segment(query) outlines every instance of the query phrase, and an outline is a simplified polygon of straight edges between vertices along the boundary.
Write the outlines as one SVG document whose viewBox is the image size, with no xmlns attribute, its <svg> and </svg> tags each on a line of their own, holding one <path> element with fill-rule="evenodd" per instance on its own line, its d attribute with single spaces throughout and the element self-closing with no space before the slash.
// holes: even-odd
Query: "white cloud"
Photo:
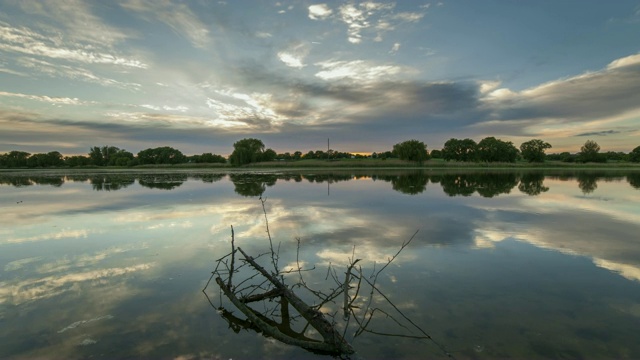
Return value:
<svg viewBox="0 0 640 360">
<path fill-rule="evenodd" d="M 396 54 L 399 50 L 401 46 L 401 44 L 396 42 L 392 47 L 392 49 L 388 52 L 391 54 Z"/>
<path fill-rule="evenodd" d="M 93 14 L 90 2 L 79 0 L 67 0 L 63 1 L 20 1 L 16 2 L 21 9 L 27 13 L 52 19 L 61 27 L 67 29 L 61 37 L 76 42 L 90 43 L 102 47 L 109 47 L 130 37 L 125 31 L 115 28 L 104 23 L 100 18 Z"/>
<path fill-rule="evenodd" d="M 393 2 L 386 3 L 370 1 L 365 1 L 360 3 L 355 3 L 351 2 L 342 5 L 338 8 L 336 13 L 325 4 L 317 4 L 309 6 L 309 18 L 316 20 L 324 20 L 330 18 L 335 18 L 347 25 L 347 40 L 351 43 L 358 44 L 363 41 L 364 34 L 371 29 L 376 31 L 373 40 L 377 42 L 383 41 L 383 33 L 394 30 L 398 23 L 416 22 L 422 19 L 425 15 L 429 4 L 419 7 L 424 10 L 420 12 L 408 12 L 392 13 L 397 3 Z"/>
<path fill-rule="evenodd" d="M 56 105 L 82 105 L 93 104 L 96 102 L 86 101 L 82 101 L 77 98 L 59 97 L 51 97 L 44 95 L 32 95 L 17 93 L 4 92 L 0 91 L 0 96 L 12 97 L 33 100 L 50 103 Z"/>
<path fill-rule="evenodd" d="M 152 110 L 159 111 L 163 110 L 167 111 L 180 112 L 185 112 L 189 110 L 189 108 L 185 106 L 181 105 L 175 106 L 174 107 L 165 105 L 163 106 L 158 106 L 148 104 L 144 104 L 139 106 L 145 108 Z"/>
<path fill-rule="evenodd" d="M 155 264 L 151 263 L 146 263 L 127 267 L 99 269 L 85 272 L 51 276 L 38 279 L 30 279 L 14 283 L 4 282 L 0 283 L 0 304 L 7 303 L 17 305 L 29 301 L 52 297 L 71 290 L 71 285 L 82 282 L 102 279 L 106 279 L 131 273 L 150 269 Z"/>
<path fill-rule="evenodd" d="M 341 20 L 347 24 L 348 28 L 348 41 L 355 44 L 362 42 L 361 30 L 370 26 L 366 16 L 365 12 L 359 9 L 355 6 L 351 4 L 345 4 L 339 8 Z"/>
<path fill-rule="evenodd" d="M 315 20 L 323 20 L 327 18 L 332 15 L 333 11 L 325 4 L 324 3 L 322 4 L 318 4 L 312 5 L 308 7 L 309 14 L 308 15 L 310 19 Z"/>
<path fill-rule="evenodd" d="M 611 62 L 607 67 L 609 70 L 623 67 L 628 66 L 640 64 L 640 53 L 638 54 L 632 55 L 625 57 L 621 58 Z"/>
<path fill-rule="evenodd" d="M 53 39 L 24 27 L 20 28 L 15 28 L 6 23 L 0 22 L 0 50 L 58 59 L 96 64 L 109 64 L 135 68 L 147 68 L 148 65 L 138 60 L 124 58 L 110 53 L 95 51 L 90 47 L 84 48 L 74 44 L 74 48 L 57 44 Z"/>
<path fill-rule="evenodd" d="M 212 109 L 216 112 L 217 118 L 214 124 L 227 128 L 240 127 L 248 127 L 265 126 L 269 127 L 274 123 L 285 119 L 272 108 L 272 95 L 263 93 L 254 93 L 248 94 L 237 92 L 233 89 L 215 90 L 215 93 L 219 95 L 217 98 L 208 98 L 206 102 L 208 107 Z"/>
<path fill-rule="evenodd" d="M 360 60 L 353 61 L 327 61 L 314 64 L 324 69 L 314 75 L 324 80 L 332 80 L 349 79 L 360 82 L 376 82 L 399 74 L 408 70 L 397 65 L 376 65 L 368 61 Z"/>
<path fill-rule="evenodd" d="M 522 121 L 540 120 L 553 121 L 558 125 L 574 122 L 584 126 L 601 124 L 618 120 L 622 114 L 631 119 L 640 111 L 640 55 L 632 55 L 612 61 L 605 69 L 592 72 L 588 72 L 575 76 L 552 81 L 520 91 L 514 91 L 507 88 L 499 88 L 494 90 L 487 84 L 481 86 L 480 90 L 486 90 L 482 99 L 488 109 L 492 110 L 494 119 L 505 121 L 513 120 Z"/>
<path fill-rule="evenodd" d="M 398 13 L 393 16 L 393 18 L 399 20 L 407 22 L 416 22 L 422 19 L 425 15 L 424 13 L 410 12 L 401 12 L 403 13 Z"/>
<path fill-rule="evenodd" d="M 22 57 L 16 62 L 21 66 L 29 69 L 34 70 L 51 77 L 61 77 L 93 83 L 99 84 L 103 86 L 109 86 L 127 89 L 136 90 L 140 88 L 141 84 L 126 82 L 122 82 L 112 79 L 100 76 L 95 74 L 91 71 L 82 67 L 59 64 L 54 64 L 33 58 Z"/>
<path fill-rule="evenodd" d="M 6 240 L 6 243 L 17 243 L 34 242 L 52 240 L 56 240 L 72 238 L 87 238 L 89 234 L 89 231 L 84 229 L 78 230 L 64 229 L 57 232 L 52 233 L 48 233 L 30 237 L 10 238 Z"/>
<path fill-rule="evenodd" d="M 285 52 L 279 52 L 277 55 L 280 60 L 286 65 L 290 67 L 299 68 L 303 68 L 304 64 L 302 63 L 302 59 L 293 54 Z"/>
<path fill-rule="evenodd" d="M 151 110 L 160 111 L 161 109 L 160 107 L 152 105 L 146 104 L 142 104 L 144 105 L 140 105 L 141 107 L 146 108 Z"/>
<path fill-rule="evenodd" d="M 127 0 L 120 4 L 123 8 L 141 13 L 151 17 L 151 19 L 158 20 L 164 23 L 170 27 L 177 33 L 185 37 L 197 48 L 204 48 L 211 42 L 210 33 L 206 26 L 192 10 L 185 4 L 168 1 L 163 2 L 148 0 Z"/>
<path fill-rule="evenodd" d="M 499 87 L 501 83 L 501 81 L 479 81 L 480 89 L 481 94 L 486 94 L 491 92 Z"/>
<path fill-rule="evenodd" d="M 285 50 L 278 52 L 277 56 L 284 64 L 290 67 L 298 68 L 302 68 L 305 66 L 303 62 L 309 51 L 308 46 L 304 43 L 298 43 L 290 46 Z"/>
</svg>

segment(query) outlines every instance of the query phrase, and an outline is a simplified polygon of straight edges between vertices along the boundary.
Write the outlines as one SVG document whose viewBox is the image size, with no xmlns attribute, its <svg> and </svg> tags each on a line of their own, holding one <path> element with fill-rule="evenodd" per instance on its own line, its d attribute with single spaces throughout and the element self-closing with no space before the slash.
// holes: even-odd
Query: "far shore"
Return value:
<svg viewBox="0 0 640 360">
<path fill-rule="evenodd" d="M 104 166 L 65 167 L 35 168 L 0 168 L 0 174 L 33 173 L 49 174 L 64 173 L 154 173 L 166 171 L 171 172 L 187 172 L 200 171 L 210 173 L 237 173 L 291 171 L 311 171 L 356 170 L 424 170 L 428 171 L 449 170 L 463 171 L 512 170 L 602 170 L 606 171 L 619 170 L 640 170 L 640 164 L 627 162 L 605 163 L 570 163 L 555 161 L 548 161 L 541 163 L 518 162 L 514 163 L 477 163 L 449 162 L 438 159 L 432 159 L 421 164 L 395 159 L 343 159 L 331 161 L 320 160 L 272 161 L 251 164 L 239 167 L 234 167 L 227 164 L 206 164 L 147 165 L 130 167 Z"/>
</svg>

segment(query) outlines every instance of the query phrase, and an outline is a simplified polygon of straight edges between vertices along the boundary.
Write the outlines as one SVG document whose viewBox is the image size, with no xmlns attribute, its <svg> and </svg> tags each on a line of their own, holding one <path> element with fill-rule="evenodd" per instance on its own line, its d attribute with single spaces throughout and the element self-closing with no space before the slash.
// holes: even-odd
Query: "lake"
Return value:
<svg viewBox="0 0 640 360">
<path fill-rule="evenodd" d="M 211 278 L 216 265 L 223 281 L 233 272 L 238 291 L 266 292 L 270 287 L 237 252 L 231 266 L 231 246 L 238 247 L 284 281 L 307 305 L 316 306 L 363 358 L 579 358 L 640 358 L 640 171 L 402 171 L 398 170 L 310 171 L 299 172 L 223 173 L 200 171 L 69 173 L 0 172 L 0 358 L 178 358 L 183 359 L 328 358 L 258 333 Z M 318 332 L 307 326 L 297 312 L 285 313 L 281 297 L 250 303 L 255 312 L 288 331 L 318 340 Z M 344 318 L 344 276 L 354 260 L 348 293 L 349 316 Z"/>
</svg>

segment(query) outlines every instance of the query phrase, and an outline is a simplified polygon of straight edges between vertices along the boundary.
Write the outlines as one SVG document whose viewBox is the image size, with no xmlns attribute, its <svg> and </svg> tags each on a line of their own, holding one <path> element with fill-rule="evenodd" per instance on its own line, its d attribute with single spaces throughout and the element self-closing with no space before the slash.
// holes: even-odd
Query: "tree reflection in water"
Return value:
<svg viewBox="0 0 640 360">
<path fill-rule="evenodd" d="M 0 174 L 0 184 L 22 187 L 36 185 L 62 186 L 66 181 L 81 182 L 90 182 L 95 191 L 117 191 L 132 185 L 137 180 L 140 186 L 152 189 L 172 190 L 180 186 L 189 179 L 210 183 L 216 182 L 228 176 L 235 188 L 237 194 L 247 197 L 261 197 L 268 188 L 274 186 L 278 180 L 288 181 L 332 184 L 357 179 L 368 178 L 374 181 L 383 181 L 391 183 L 393 190 L 410 195 L 417 195 L 426 191 L 428 183 L 440 184 L 444 193 L 450 196 L 470 196 L 474 194 L 489 198 L 509 193 L 516 187 L 523 193 L 533 196 L 543 193 L 550 189 L 544 185 L 545 178 L 567 181 L 576 180 L 579 189 L 586 195 L 597 191 L 598 181 L 618 181 L 626 178 L 629 185 L 636 189 L 640 189 L 640 173 L 632 170 L 595 171 L 591 170 L 568 170 L 505 171 L 464 171 L 386 170 L 350 171 L 346 170 L 330 171 L 321 171 L 317 173 L 180 173 L 173 172 L 157 173 L 138 173 L 46 175 L 34 175 L 28 172 L 11 174 Z"/>
<path fill-rule="evenodd" d="M 532 172 L 530 173 L 525 173 L 521 176 L 520 181 L 518 188 L 521 192 L 531 196 L 535 196 L 547 191 L 550 189 L 544 185 L 544 173 L 540 172 Z"/>
</svg>

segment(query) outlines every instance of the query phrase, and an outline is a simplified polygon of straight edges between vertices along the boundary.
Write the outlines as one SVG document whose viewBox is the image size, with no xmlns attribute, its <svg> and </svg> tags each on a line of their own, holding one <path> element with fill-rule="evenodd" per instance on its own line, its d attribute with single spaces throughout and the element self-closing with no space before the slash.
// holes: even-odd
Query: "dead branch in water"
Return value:
<svg viewBox="0 0 640 360">
<path fill-rule="evenodd" d="M 303 348 L 316 353 L 349 358 L 357 356 L 354 348 L 347 338 L 355 339 L 364 333 L 383 336 L 394 336 L 432 341 L 447 357 L 454 357 L 397 307 L 377 286 L 378 277 L 415 238 L 417 231 L 401 245 L 398 251 L 376 272 L 374 262 L 372 274 L 368 277 L 364 275 L 360 259 L 356 259 L 356 249 L 354 245 L 343 280 L 339 279 L 335 266 L 330 264 L 327 270 L 328 289 L 320 290 L 311 288 L 304 278 L 303 272 L 308 273 L 316 268 L 302 269 L 300 261 L 300 239 L 297 237 L 296 268 L 283 271 L 278 268 L 280 246 L 274 248 L 268 224 L 265 200 L 260 199 L 267 224 L 269 252 L 253 257 L 236 245 L 234 230 L 231 226 L 231 252 L 217 260 L 215 268 L 203 291 L 210 303 L 227 322 L 234 333 L 244 329 L 250 329 L 285 343 Z M 404 334 L 372 329 L 375 314 L 381 314 L 385 320 L 404 330 Z M 205 291 L 214 278 L 220 289 L 220 305 L 215 306 Z M 224 295 L 247 319 L 238 318 L 222 306 Z M 257 261 L 263 255 L 269 255 L 274 272 L 268 271 Z M 307 303 L 294 291 L 295 287 L 306 290 L 313 300 Z M 298 273 L 298 281 L 287 286 L 283 274 Z M 321 311 L 326 304 L 331 308 L 341 308 L 342 317 L 336 317 L 338 312 Z M 390 308 L 386 310 L 373 301 L 376 296 L 384 302 Z M 363 286 L 369 286 L 368 297 L 361 295 Z M 311 327 L 318 334 L 318 338 L 309 337 Z M 261 312 L 249 304 L 264 307 Z M 290 312 L 289 306 L 296 311 Z"/>
</svg>

